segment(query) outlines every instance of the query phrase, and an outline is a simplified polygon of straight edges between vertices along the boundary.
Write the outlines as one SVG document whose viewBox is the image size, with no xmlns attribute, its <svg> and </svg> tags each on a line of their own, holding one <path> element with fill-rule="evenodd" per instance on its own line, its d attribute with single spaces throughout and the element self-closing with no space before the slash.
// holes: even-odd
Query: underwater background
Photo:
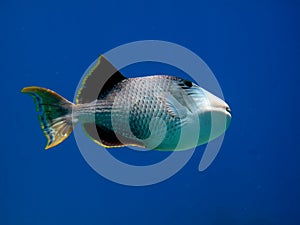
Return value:
<svg viewBox="0 0 300 225">
<path fill-rule="evenodd" d="M 299 202 L 300 198 L 299 106 L 300 62 L 300 2 L 296 0 L 282 1 L 277 0 L 247 1 L 230 0 L 226 1 L 28 1 L 0 0 L 0 22 L 1 132 L 0 171 L 0 225 L 100 224 L 161 225 L 169 224 L 176 225 L 242 225 L 259 224 L 263 225 L 300 224 Z M 161 183 L 143 187 L 123 186 L 107 180 L 93 171 L 80 154 L 73 136 L 55 148 L 45 151 L 46 139 L 40 129 L 32 99 L 20 92 L 23 87 L 34 85 L 50 88 L 70 100 L 74 98 L 76 87 L 83 73 L 100 54 L 124 43 L 147 39 L 165 40 L 179 44 L 193 51 L 205 61 L 214 73 L 222 88 L 226 100 L 231 107 L 233 118 L 218 156 L 209 168 L 203 172 L 198 172 L 198 166 L 204 147 L 199 147 L 187 165 L 173 177 Z M 159 159 L 163 153 L 139 153 L 137 157 L 130 149 L 113 149 L 115 155 L 130 162 L 141 159 L 145 163 Z M 139 67 L 141 75 L 163 70 L 168 73 L 168 68 L 159 65 L 151 67 Z M 135 71 L 132 76 L 140 75 Z"/>
</svg>

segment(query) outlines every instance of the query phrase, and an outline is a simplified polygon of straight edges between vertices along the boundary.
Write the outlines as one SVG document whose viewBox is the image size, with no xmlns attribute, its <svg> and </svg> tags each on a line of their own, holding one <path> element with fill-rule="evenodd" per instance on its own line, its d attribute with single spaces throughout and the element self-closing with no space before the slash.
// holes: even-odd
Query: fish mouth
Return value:
<svg viewBox="0 0 300 225">
<path fill-rule="evenodd" d="M 231 110 L 229 106 L 228 106 L 225 108 L 227 112 L 231 115 Z"/>
<path fill-rule="evenodd" d="M 212 113 L 219 113 L 224 115 L 230 119 L 232 118 L 231 111 L 232 110 L 228 107 L 221 107 L 223 108 L 217 107 L 210 107 L 206 110 Z"/>
<path fill-rule="evenodd" d="M 230 124 L 232 119 L 231 110 L 228 104 L 223 100 L 212 94 L 208 92 L 205 93 L 207 101 L 207 104 L 203 113 L 205 119 L 206 117 L 205 115 L 209 116 L 209 120 L 213 129 L 213 133 L 211 133 L 212 138 L 218 137 L 220 135 L 226 131 Z"/>
<path fill-rule="evenodd" d="M 204 89 L 202 89 L 203 92 L 207 101 L 207 110 L 213 112 L 225 114 L 227 117 L 231 118 L 231 109 L 227 103 L 223 100 L 209 92 Z"/>
<path fill-rule="evenodd" d="M 231 114 L 231 110 L 229 106 L 228 105 L 225 109 L 224 114 L 225 112 L 225 115 L 231 118 L 232 117 Z"/>
</svg>

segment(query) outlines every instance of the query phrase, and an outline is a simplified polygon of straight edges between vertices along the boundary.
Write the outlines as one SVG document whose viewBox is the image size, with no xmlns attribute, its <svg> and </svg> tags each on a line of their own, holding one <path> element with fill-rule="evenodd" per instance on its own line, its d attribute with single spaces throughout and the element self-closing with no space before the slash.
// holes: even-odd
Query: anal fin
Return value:
<svg viewBox="0 0 300 225">
<path fill-rule="evenodd" d="M 98 144 L 108 148 L 117 147 L 121 147 L 125 145 L 119 141 L 114 132 L 106 128 L 101 127 L 93 123 L 86 123 L 82 125 L 84 126 L 83 127 L 86 132 L 91 139 Z"/>
</svg>

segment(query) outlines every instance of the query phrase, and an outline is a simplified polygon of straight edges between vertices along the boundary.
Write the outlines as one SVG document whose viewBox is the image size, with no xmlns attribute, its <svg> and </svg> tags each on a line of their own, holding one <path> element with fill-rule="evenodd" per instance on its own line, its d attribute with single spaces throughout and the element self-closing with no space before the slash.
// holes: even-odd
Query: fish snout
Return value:
<svg viewBox="0 0 300 225">
<path fill-rule="evenodd" d="M 227 112 L 230 113 L 231 113 L 231 110 L 229 106 L 227 106 L 226 109 Z"/>
<path fill-rule="evenodd" d="M 231 115 L 231 109 L 227 103 L 223 100 L 209 92 L 203 89 L 202 88 L 203 93 L 205 96 L 205 101 L 206 103 L 202 114 L 200 115 L 203 122 L 201 128 L 204 128 L 205 131 L 210 132 L 210 136 L 209 140 L 211 140 L 219 136 L 225 132 L 229 126 L 230 125 L 232 116 Z"/>
<path fill-rule="evenodd" d="M 223 100 L 209 92 L 203 89 L 203 92 L 205 96 L 207 102 L 208 108 L 210 111 L 215 112 L 223 113 L 227 116 L 231 118 L 231 109 L 227 103 Z"/>
</svg>

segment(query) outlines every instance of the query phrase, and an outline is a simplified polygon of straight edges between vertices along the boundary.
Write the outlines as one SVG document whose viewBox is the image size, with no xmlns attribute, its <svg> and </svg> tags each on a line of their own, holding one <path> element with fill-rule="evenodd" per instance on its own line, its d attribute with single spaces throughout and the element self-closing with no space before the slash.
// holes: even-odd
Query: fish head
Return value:
<svg viewBox="0 0 300 225">
<path fill-rule="evenodd" d="M 194 115 L 198 116 L 199 120 L 200 131 L 199 140 L 199 144 L 203 144 L 208 142 L 218 137 L 224 133 L 230 125 L 231 119 L 231 110 L 229 106 L 225 101 L 218 97 L 201 87 L 194 83 L 190 82 L 184 90 L 187 96 L 186 105 L 193 114 Z"/>
</svg>

